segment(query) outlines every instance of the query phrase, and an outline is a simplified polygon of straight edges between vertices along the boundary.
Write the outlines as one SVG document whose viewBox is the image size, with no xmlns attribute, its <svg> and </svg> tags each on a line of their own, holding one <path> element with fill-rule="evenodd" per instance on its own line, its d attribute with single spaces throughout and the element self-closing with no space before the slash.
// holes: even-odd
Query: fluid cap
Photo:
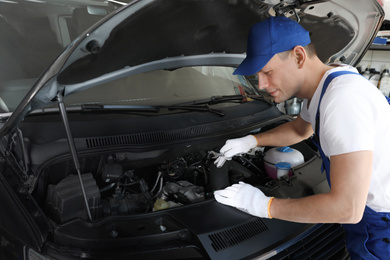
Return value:
<svg viewBox="0 0 390 260">
<path fill-rule="evenodd" d="M 285 147 L 278 147 L 276 150 L 280 152 L 286 153 L 293 152 L 294 150 L 288 146 L 283 146 Z"/>
</svg>

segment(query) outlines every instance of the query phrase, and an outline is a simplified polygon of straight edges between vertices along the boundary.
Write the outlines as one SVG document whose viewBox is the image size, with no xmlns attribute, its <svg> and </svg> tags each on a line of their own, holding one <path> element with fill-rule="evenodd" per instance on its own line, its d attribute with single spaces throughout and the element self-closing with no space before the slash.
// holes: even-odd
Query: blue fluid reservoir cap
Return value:
<svg viewBox="0 0 390 260">
<path fill-rule="evenodd" d="M 276 168 L 279 169 L 285 169 L 283 170 L 291 169 L 291 164 L 287 162 L 279 162 L 275 164 Z"/>
<path fill-rule="evenodd" d="M 294 150 L 288 146 L 283 146 L 285 147 L 281 147 L 277 148 L 277 151 L 285 153 L 293 152 Z"/>
</svg>

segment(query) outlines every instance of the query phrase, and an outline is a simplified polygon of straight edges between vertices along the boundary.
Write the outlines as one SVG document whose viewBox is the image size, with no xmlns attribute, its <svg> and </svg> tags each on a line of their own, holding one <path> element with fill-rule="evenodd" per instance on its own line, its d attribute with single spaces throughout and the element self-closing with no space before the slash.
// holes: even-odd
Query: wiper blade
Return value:
<svg viewBox="0 0 390 260">
<path fill-rule="evenodd" d="M 253 100 L 262 100 L 272 104 L 272 101 L 268 99 L 262 95 L 230 95 L 228 96 L 213 96 L 208 99 L 198 100 L 178 104 L 167 107 L 170 110 L 180 109 L 184 110 L 201 111 L 211 112 L 219 115 L 223 117 L 226 113 L 222 110 L 210 108 L 209 105 L 213 105 L 215 104 L 227 102 L 244 103 Z"/>
<path fill-rule="evenodd" d="M 246 102 L 247 102 L 246 96 L 242 95 L 230 95 L 228 96 L 212 96 L 208 102 L 208 104 L 213 105 L 211 104 L 216 104 L 220 103 L 229 102 L 233 101 L 241 103 Z"/>
<path fill-rule="evenodd" d="M 240 103 L 244 103 L 253 100 L 253 99 L 258 100 L 263 100 L 267 102 L 272 103 L 272 101 L 268 98 L 262 95 L 230 95 L 226 96 L 213 96 L 207 99 L 198 100 L 194 100 L 194 101 L 177 104 L 177 106 L 184 105 L 200 105 L 204 104 L 211 105 L 228 102 Z"/>
<path fill-rule="evenodd" d="M 207 104 L 203 106 L 199 105 L 179 105 L 167 106 L 168 110 L 178 110 L 176 109 L 185 110 L 196 111 L 205 112 L 209 112 L 214 113 L 218 115 L 223 116 L 225 115 L 225 112 L 222 110 L 210 108 Z"/>
<path fill-rule="evenodd" d="M 211 108 L 207 105 L 202 106 L 196 105 L 176 105 L 165 107 L 151 106 L 129 105 L 110 105 L 88 104 L 83 104 L 82 107 L 82 111 L 87 112 L 92 112 L 96 111 L 103 112 L 111 111 L 134 112 L 154 112 L 156 113 L 160 111 L 160 108 L 166 108 L 169 110 L 176 110 L 178 109 L 183 110 L 200 111 L 204 111 L 214 113 L 224 117 L 225 112 L 221 110 Z"/>
<path fill-rule="evenodd" d="M 81 107 L 83 112 L 96 111 L 119 111 L 140 112 L 154 112 L 156 113 L 160 111 L 160 108 L 155 106 L 150 106 L 130 105 L 109 105 L 89 104 L 83 104 Z"/>
<path fill-rule="evenodd" d="M 178 104 L 177 103 L 178 106 L 183 105 L 201 105 L 203 104 L 212 105 L 220 103 L 228 102 L 232 102 L 232 101 L 240 103 L 245 102 L 246 102 L 246 96 L 240 95 L 230 95 L 228 96 L 213 96 L 209 98 L 205 99 L 191 101 Z"/>
<path fill-rule="evenodd" d="M 238 103 L 244 103 L 253 100 L 262 100 L 272 104 L 272 99 L 269 97 L 261 95 L 232 95 L 228 96 L 212 96 L 208 102 L 208 104 L 216 104 L 226 102 L 234 101 L 238 101 Z"/>
</svg>

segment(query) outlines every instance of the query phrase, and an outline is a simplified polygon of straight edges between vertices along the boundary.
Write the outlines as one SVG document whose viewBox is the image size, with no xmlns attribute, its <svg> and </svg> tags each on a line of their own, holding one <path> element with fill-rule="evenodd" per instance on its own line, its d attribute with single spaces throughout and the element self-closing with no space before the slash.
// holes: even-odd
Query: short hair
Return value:
<svg viewBox="0 0 390 260">
<path fill-rule="evenodd" d="M 308 57 L 312 57 L 317 54 L 315 47 L 313 43 L 309 43 L 309 44 L 303 47 L 307 53 L 308 55 Z M 287 58 L 289 54 L 292 50 L 287 50 L 289 51 L 286 51 L 279 53 L 278 54 L 281 59 L 284 60 Z"/>
</svg>

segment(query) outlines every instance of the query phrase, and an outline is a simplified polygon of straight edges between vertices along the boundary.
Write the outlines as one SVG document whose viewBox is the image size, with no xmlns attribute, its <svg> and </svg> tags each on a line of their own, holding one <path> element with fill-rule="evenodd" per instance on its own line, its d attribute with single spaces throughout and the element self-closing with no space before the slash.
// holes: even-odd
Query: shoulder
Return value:
<svg viewBox="0 0 390 260">
<path fill-rule="evenodd" d="M 340 99 L 345 100 L 358 98 L 359 99 L 366 98 L 372 95 L 377 96 L 380 92 L 375 85 L 374 85 L 368 80 L 359 74 L 356 69 L 350 66 L 344 66 L 331 71 L 328 75 L 338 75 L 337 77 L 329 78 L 331 79 L 329 83 L 327 91 L 326 91 L 328 98 Z M 347 72 L 349 74 L 339 74 L 339 73 Z"/>
</svg>

